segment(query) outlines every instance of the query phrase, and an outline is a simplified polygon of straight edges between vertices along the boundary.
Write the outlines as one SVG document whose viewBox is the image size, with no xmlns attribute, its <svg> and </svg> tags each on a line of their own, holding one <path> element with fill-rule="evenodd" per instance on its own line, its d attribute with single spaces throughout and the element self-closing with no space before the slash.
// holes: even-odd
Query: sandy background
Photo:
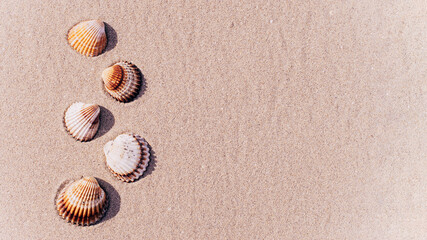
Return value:
<svg viewBox="0 0 427 240">
<path fill-rule="evenodd" d="M 367 1 L 121 1 L 22 1 L 0 0 L 0 161 L 0 239 L 334 239 L 427 239 L 427 108 L 427 47 L 427 3 L 423 1 Z M 71 177 L 96 176 L 112 199 L 110 211 L 100 224 L 90 227 L 73 226 L 59 218 L 54 208 L 54 197 L 60 184 Z M 121 133 L 129 131 L 143 135 L 152 147 L 155 157 L 143 179 L 133 184 L 125 184 L 114 178 L 104 167 L 103 145 Z M 146 81 L 146 88 L 135 101 L 123 105 L 103 93 L 100 76 L 103 69 L 118 60 L 131 61 L 141 69 Z M 110 41 L 107 52 L 95 58 L 84 58 L 68 46 L 65 33 L 77 22 L 98 18 L 108 23 Z M 103 107 L 100 131 L 92 142 L 78 143 L 66 133 L 62 124 L 63 111 L 74 101 L 97 103 Z"/>
</svg>

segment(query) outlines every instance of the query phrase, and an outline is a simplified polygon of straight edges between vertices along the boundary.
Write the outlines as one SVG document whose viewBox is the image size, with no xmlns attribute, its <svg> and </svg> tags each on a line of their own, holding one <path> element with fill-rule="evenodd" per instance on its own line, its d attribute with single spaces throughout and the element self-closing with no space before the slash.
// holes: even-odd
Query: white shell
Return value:
<svg viewBox="0 0 427 240">
<path fill-rule="evenodd" d="M 65 113 L 64 119 L 64 123 L 67 130 L 72 136 L 78 140 L 83 141 L 87 141 L 92 139 L 95 135 L 99 127 L 99 121 L 100 109 L 98 105 L 94 104 L 87 104 L 80 102 L 76 102 L 69 107 Z"/>
<path fill-rule="evenodd" d="M 150 156 L 148 144 L 144 139 L 137 135 L 131 134 L 121 134 L 112 141 L 107 142 L 104 147 L 104 151 L 106 158 L 106 163 L 111 172 L 118 178 L 123 181 L 128 182 L 132 182 L 139 178 L 143 173 L 145 171 L 149 161 L 149 156 Z"/>
</svg>

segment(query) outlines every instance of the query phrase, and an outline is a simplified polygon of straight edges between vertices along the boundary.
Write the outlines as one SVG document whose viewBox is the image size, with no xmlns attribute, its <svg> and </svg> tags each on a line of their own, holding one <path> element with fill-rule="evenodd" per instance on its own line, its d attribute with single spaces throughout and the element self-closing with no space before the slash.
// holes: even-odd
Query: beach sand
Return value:
<svg viewBox="0 0 427 240">
<path fill-rule="evenodd" d="M 426 239 L 427 233 L 427 147 L 427 102 L 426 65 L 427 3 L 421 0 L 409 1 L 223 1 L 219 0 L 187 1 L 22 1 L 2 0 L 0 4 L 0 161 L 0 239 Z M 54 203 L 56 193 L 62 182 L 82 176 L 95 176 L 110 197 L 110 209 L 101 222 L 88 228 L 65 223 L 57 214 Z M 146 174 L 137 182 L 128 184 L 119 181 L 105 168 L 103 147 L 106 142 L 127 131 L 142 135 L 152 147 L 153 158 Z M 119 60 L 130 61 L 139 67 L 144 76 L 145 86 L 135 101 L 125 104 L 115 101 L 103 91 L 100 75 L 106 67 Z M 109 45 L 107 51 L 98 57 L 88 58 L 79 54 L 67 44 L 66 33 L 77 22 L 98 18 L 108 24 Z M 65 109 L 75 101 L 99 104 L 102 108 L 100 129 L 94 140 L 83 143 L 75 141 L 64 129 L 62 120 Z"/>
</svg>

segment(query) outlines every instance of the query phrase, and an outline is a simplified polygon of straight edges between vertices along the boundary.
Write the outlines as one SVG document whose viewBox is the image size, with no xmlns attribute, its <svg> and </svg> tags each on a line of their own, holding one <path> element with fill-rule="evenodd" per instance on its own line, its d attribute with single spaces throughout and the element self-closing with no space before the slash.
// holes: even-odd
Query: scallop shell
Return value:
<svg viewBox="0 0 427 240">
<path fill-rule="evenodd" d="M 149 150 L 148 143 L 141 137 L 137 135 L 133 134 L 121 134 L 111 141 L 107 142 L 104 147 L 104 151 L 106 158 L 106 163 L 111 172 L 119 179 L 125 182 L 132 182 L 139 178 L 143 173 L 148 165 L 150 155 Z"/>
<path fill-rule="evenodd" d="M 90 225 L 95 223 L 102 218 L 107 209 L 108 203 L 106 193 L 99 185 L 97 181 L 94 177 L 86 177 L 72 183 L 61 191 L 56 201 L 57 211 L 62 218 L 71 223 L 81 225 Z"/>
<path fill-rule="evenodd" d="M 107 39 L 104 22 L 97 20 L 92 20 L 79 23 L 70 29 L 68 33 L 68 42 L 75 50 L 81 54 L 86 56 L 93 57 L 101 54 L 106 47 L 107 43 Z"/>
<path fill-rule="evenodd" d="M 138 93 L 140 89 L 141 83 L 141 75 L 139 70 L 136 66 L 129 62 L 122 61 L 115 64 L 105 69 L 102 74 L 102 78 L 104 83 L 105 90 L 114 98 L 119 101 L 124 102 L 128 102 L 132 100 Z"/>
<path fill-rule="evenodd" d="M 99 127 L 99 123 L 100 107 L 95 104 L 87 104 L 80 102 L 76 102 L 69 107 L 65 113 L 64 119 L 64 123 L 67 130 L 75 139 L 82 141 L 88 141 L 92 139 L 95 135 Z"/>
</svg>

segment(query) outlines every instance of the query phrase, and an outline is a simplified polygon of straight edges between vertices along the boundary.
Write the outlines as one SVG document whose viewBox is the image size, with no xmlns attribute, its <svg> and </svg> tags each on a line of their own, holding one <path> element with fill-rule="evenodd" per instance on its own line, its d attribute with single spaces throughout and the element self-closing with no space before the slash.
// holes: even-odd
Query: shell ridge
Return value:
<svg viewBox="0 0 427 240">
<path fill-rule="evenodd" d="M 81 49 L 84 54 L 91 54 L 95 51 L 96 47 L 95 46 L 96 42 L 98 39 L 96 35 L 97 31 L 94 27 L 95 26 L 91 26 L 84 36 L 84 37 L 83 41 L 81 41 Z"/>
<path fill-rule="evenodd" d="M 99 126 L 99 121 L 95 122 L 97 120 L 95 119 L 96 120 L 87 122 L 81 130 L 80 135 L 81 138 L 85 138 L 85 136 L 95 136 Z"/>
<path fill-rule="evenodd" d="M 89 35 L 92 30 L 89 26 L 86 32 L 83 31 L 85 30 L 82 26 L 82 33 L 81 31 L 82 36 L 80 37 L 78 37 L 78 42 L 77 40 L 78 45 L 76 49 L 84 55 L 86 55 L 89 53 L 87 52 L 89 49 L 91 44 L 90 44 L 93 40 Z"/>
</svg>

